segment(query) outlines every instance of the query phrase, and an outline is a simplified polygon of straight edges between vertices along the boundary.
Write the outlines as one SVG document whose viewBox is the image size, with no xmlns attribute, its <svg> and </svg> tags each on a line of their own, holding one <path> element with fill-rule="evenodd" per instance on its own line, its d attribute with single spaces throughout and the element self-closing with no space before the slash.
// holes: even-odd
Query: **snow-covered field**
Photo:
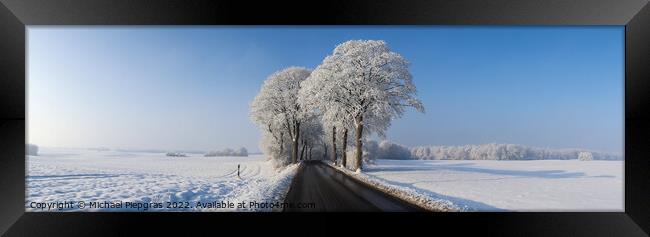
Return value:
<svg viewBox="0 0 650 237">
<path fill-rule="evenodd" d="M 368 166 L 364 174 L 381 182 L 394 186 L 400 186 L 436 198 L 445 199 L 467 211 L 620 211 L 624 209 L 623 161 L 539 160 L 517 161 L 467 160 L 377 160 L 376 164 Z"/>
<path fill-rule="evenodd" d="M 42 148 L 38 156 L 27 156 L 26 197 L 26 210 L 31 211 L 48 210 L 34 207 L 34 203 L 55 203 L 67 201 L 91 203 L 96 202 L 123 203 L 119 208 L 78 208 L 78 202 L 71 208 L 63 208 L 64 211 L 145 211 L 141 208 L 125 207 L 124 203 L 163 203 L 163 208 L 150 208 L 146 211 L 261 211 L 278 210 L 264 207 L 226 208 L 195 208 L 197 202 L 207 204 L 215 201 L 237 203 L 241 201 L 247 202 L 272 203 L 281 202 L 296 171 L 296 164 L 278 172 L 260 155 L 245 157 L 204 157 L 198 154 L 187 157 L 168 157 L 163 153 L 124 152 Z M 467 160 L 377 160 L 375 164 L 369 165 L 362 174 L 389 187 L 397 187 L 420 196 L 425 195 L 434 200 L 447 200 L 462 210 L 473 211 L 623 211 L 623 161 L 535 160 L 517 161 Z M 237 164 L 241 164 L 241 179 L 236 175 Z M 167 202 L 181 204 L 168 210 Z M 181 208 L 187 201 L 192 208 Z"/>
<path fill-rule="evenodd" d="M 273 169 L 273 166 L 260 155 L 245 157 L 204 157 L 199 154 L 192 154 L 188 157 L 168 157 L 163 153 L 118 152 L 114 151 L 98 151 L 78 149 L 45 149 L 40 150 L 38 156 L 27 156 L 26 167 L 26 210 L 31 211 L 40 211 L 44 209 L 34 208 L 34 203 L 54 203 L 68 201 L 75 201 L 74 208 L 63 208 L 63 210 L 79 211 L 78 202 L 83 201 L 87 207 L 81 211 L 144 211 L 133 206 L 126 208 L 126 202 L 141 203 L 163 203 L 163 208 L 150 208 L 146 211 L 244 211 L 248 210 L 267 211 L 272 209 L 262 207 L 228 208 L 195 208 L 197 201 L 207 205 L 215 201 L 236 203 L 242 201 L 249 205 L 252 200 L 261 203 L 281 202 L 296 171 L 296 165 L 290 166 L 279 172 Z M 88 208 L 91 202 L 108 202 L 109 206 L 120 201 L 123 205 L 116 208 Z M 237 177 L 237 164 L 241 165 L 241 179 Z M 167 209 L 167 202 L 175 203 L 175 208 Z"/>
</svg>

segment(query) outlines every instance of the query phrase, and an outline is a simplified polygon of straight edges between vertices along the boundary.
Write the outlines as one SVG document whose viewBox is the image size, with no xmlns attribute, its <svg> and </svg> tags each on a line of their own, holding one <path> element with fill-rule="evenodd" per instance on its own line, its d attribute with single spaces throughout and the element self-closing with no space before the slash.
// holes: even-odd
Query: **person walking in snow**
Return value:
<svg viewBox="0 0 650 237">
<path fill-rule="evenodd" d="M 238 164 L 237 176 L 241 179 L 240 174 L 240 164 Z"/>
</svg>

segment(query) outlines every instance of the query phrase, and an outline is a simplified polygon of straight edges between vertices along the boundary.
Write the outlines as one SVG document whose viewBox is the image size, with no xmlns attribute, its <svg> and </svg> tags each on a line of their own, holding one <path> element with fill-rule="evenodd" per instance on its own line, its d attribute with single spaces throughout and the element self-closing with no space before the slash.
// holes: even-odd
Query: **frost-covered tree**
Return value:
<svg viewBox="0 0 650 237">
<path fill-rule="evenodd" d="M 300 130 L 301 122 L 309 116 L 309 112 L 303 109 L 297 102 L 298 92 L 300 88 L 300 83 L 310 75 L 310 70 L 300 67 L 290 67 L 274 73 L 266 79 L 260 91 L 251 104 L 251 109 L 250 116 L 252 121 L 261 128 L 265 136 L 269 136 L 264 145 L 280 146 L 278 155 L 284 154 L 284 137 L 287 136 L 291 143 L 292 148 L 291 157 L 291 162 L 297 162 L 298 156 L 300 137 Z M 263 148 L 263 150 L 279 150 L 277 149 L 271 149 Z"/>
<path fill-rule="evenodd" d="M 236 155 L 241 156 L 248 156 L 248 152 L 246 148 L 245 147 L 241 147 L 236 153 Z"/>
<path fill-rule="evenodd" d="M 330 158 L 333 162 L 337 163 L 337 155 L 341 153 L 341 165 L 345 167 L 346 163 L 346 151 L 348 139 L 348 132 L 352 127 L 351 119 L 347 117 L 348 115 L 342 111 L 336 101 L 337 95 L 331 86 L 326 84 L 335 82 L 325 71 L 320 70 L 312 72 L 311 76 L 301 83 L 301 89 L 299 93 L 298 101 L 305 109 L 310 110 L 317 114 L 321 120 L 324 139 L 331 141 L 330 145 L 331 151 L 329 152 Z M 337 136 L 341 136 L 342 146 L 337 145 Z"/>
<path fill-rule="evenodd" d="M 301 126 L 301 138 L 302 148 L 300 156 L 302 161 L 306 159 L 311 160 L 312 154 L 313 149 L 316 148 L 318 153 L 317 155 L 320 156 L 322 152 L 319 146 L 322 144 L 323 135 L 323 131 L 320 119 L 318 116 L 313 116 L 313 115 L 306 118 Z"/>
<path fill-rule="evenodd" d="M 260 127 L 262 134 L 262 138 L 260 143 L 260 147 L 263 152 L 273 158 L 278 159 L 282 159 L 285 155 L 285 144 L 287 139 L 285 139 L 286 135 L 282 125 L 284 120 L 283 114 L 275 113 L 271 107 L 269 107 L 269 101 L 265 98 L 268 94 L 259 93 L 251 104 L 250 118 L 254 123 Z M 281 162 L 282 164 L 286 162 Z"/>
<path fill-rule="evenodd" d="M 314 89 L 307 93 L 316 97 L 317 107 L 323 110 L 325 119 L 328 113 L 336 117 L 335 121 L 342 121 L 345 129 L 352 123 L 355 133 L 355 163 L 356 169 L 362 169 L 362 142 L 364 134 L 378 133 L 382 137 L 389 126 L 392 119 L 399 118 L 404 112 L 406 107 L 412 107 L 424 113 L 424 108 L 421 103 L 416 97 L 416 88 L 412 81 L 412 76 L 408 69 L 409 63 L 400 55 L 391 51 L 384 41 L 370 40 L 351 40 L 338 45 L 331 55 L 327 56 L 319 66 L 313 72 L 309 83 Z"/>
<path fill-rule="evenodd" d="M 578 160 L 583 161 L 589 161 L 593 160 L 593 156 L 591 152 L 579 152 L 578 156 Z"/>
<path fill-rule="evenodd" d="M 405 146 L 397 144 L 387 141 L 383 141 L 378 145 L 379 151 L 379 155 L 378 159 L 411 159 L 411 152 L 409 148 Z"/>
<path fill-rule="evenodd" d="M 353 130 L 353 124 L 351 118 L 347 114 L 335 107 L 326 110 L 322 117 L 323 124 L 327 127 L 332 127 L 331 135 L 333 147 L 336 146 L 338 151 L 339 152 L 335 154 L 340 154 L 340 165 L 343 167 L 347 167 L 348 155 L 348 144 L 352 141 L 349 135 L 349 131 Z M 340 141 L 340 146 L 336 145 Z M 336 139 L 337 135 L 341 138 Z"/>
<path fill-rule="evenodd" d="M 262 137 L 259 145 L 260 149 L 266 156 L 268 160 L 270 160 L 275 168 L 280 168 L 292 163 L 290 152 L 289 153 L 288 149 L 281 150 L 280 141 L 267 132 L 262 130 Z M 286 148 L 291 145 L 288 139 L 283 140 Z"/>
</svg>

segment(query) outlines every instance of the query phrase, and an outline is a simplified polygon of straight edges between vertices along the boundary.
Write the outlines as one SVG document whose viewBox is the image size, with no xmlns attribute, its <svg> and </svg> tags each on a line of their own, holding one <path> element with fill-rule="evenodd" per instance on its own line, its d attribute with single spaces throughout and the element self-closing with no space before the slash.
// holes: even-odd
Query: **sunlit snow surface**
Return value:
<svg viewBox="0 0 650 237">
<path fill-rule="evenodd" d="M 30 202 L 97 201 L 170 202 L 254 201 L 265 202 L 281 201 L 296 170 L 295 165 L 277 173 L 261 154 L 245 157 L 204 157 L 198 154 L 192 154 L 188 157 L 166 157 L 164 153 L 154 153 L 99 151 L 76 149 L 52 149 L 42 148 L 38 156 L 27 156 L 26 195 L 26 210 L 31 211 L 41 211 L 29 207 Z M 376 164 L 367 166 L 363 173 L 382 182 L 448 200 L 468 211 L 623 211 L 623 161 L 533 160 L 528 161 L 448 160 L 377 160 Z M 148 210 L 151 211 L 246 211 L 251 209 L 163 209 Z M 65 211 L 138 211 L 131 209 L 65 209 Z M 236 176 L 237 164 L 241 165 L 241 179 Z M 253 209 L 260 212 L 266 209 Z"/>
<path fill-rule="evenodd" d="M 469 211 L 623 211 L 624 190 L 623 183 L 624 161 L 541 160 L 515 161 L 469 160 L 453 161 L 449 160 L 378 160 L 375 165 L 371 165 L 363 172 L 369 176 L 389 184 L 406 187 L 433 197 L 447 199 Z"/>
<path fill-rule="evenodd" d="M 163 153 L 150 153 L 84 150 L 80 149 L 45 149 L 40 150 L 38 156 L 27 156 L 26 167 L 26 210 L 31 211 L 41 211 L 30 207 L 30 202 L 50 202 L 77 201 L 94 202 L 115 201 L 148 203 L 153 202 L 187 202 L 194 203 L 198 201 L 205 203 L 214 201 L 247 202 L 253 201 L 268 202 L 281 201 L 296 170 L 295 165 L 278 172 L 260 155 L 245 157 L 204 157 L 200 154 L 189 154 L 189 157 L 168 157 Z M 230 211 L 244 209 L 208 209 L 180 208 L 172 209 L 162 208 L 148 211 Z M 87 209 L 81 211 L 138 211 L 131 209 Z M 241 165 L 241 180 L 237 175 L 237 164 Z M 77 207 L 66 211 L 80 211 Z"/>
</svg>

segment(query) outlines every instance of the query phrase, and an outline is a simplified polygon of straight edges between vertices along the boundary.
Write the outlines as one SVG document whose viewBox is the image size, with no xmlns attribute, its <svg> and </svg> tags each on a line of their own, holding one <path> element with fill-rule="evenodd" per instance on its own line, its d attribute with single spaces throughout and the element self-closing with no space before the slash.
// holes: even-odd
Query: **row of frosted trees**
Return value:
<svg viewBox="0 0 650 237">
<path fill-rule="evenodd" d="M 340 44 L 313 71 L 302 67 L 290 67 L 274 73 L 265 80 L 260 91 L 251 104 L 250 118 L 261 129 L 263 136 L 260 149 L 279 164 L 284 165 L 307 159 L 330 159 L 337 164 L 357 170 L 362 170 L 363 140 L 372 134 L 384 135 L 392 120 L 401 117 L 408 106 L 424 113 L 424 107 L 416 97 L 416 89 L 408 68 L 409 64 L 400 54 L 391 51 L 384 41 L 372 40 L 352 40 Z M 348 149 L 354 147 L 352 164 L 348 164 Z"/>
</svg>

